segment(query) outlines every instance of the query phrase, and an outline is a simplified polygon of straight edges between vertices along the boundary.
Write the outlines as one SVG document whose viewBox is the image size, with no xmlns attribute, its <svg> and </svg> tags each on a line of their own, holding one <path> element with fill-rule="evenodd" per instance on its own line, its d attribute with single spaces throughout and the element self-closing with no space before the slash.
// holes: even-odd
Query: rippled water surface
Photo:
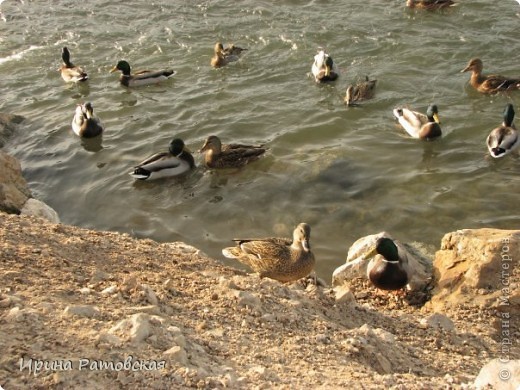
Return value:
<svg viewBox="0 0 520 390">
<path fill-rule="evenodd" d="M 496 161 L 488 158 L 485 140 L 490 130 L 501 122 L 503 107 L 510 101 L 520 115 L 520 92 L 495 96 L 480 95 L 467 86 L 469 74 L 460 72 L 471 57 L 480 56 L 487 71 L 519 77 L 520 7 L 516 1 L 467 1 L 446 12 L 429 13 L 406 10 L 404 1 L 229 1 L 50 1 L 8 0 L 1 3 L 0 38 L 0 110 L 26 116 L 25 126 L 4 148 L 19 159 L 34 194 L 57 210 L 63 222 L 90 228 L 121 231 L 161 241 L 182 240 L 221 260 L 220 250 L 235 236 L 290 235 L 293 227 L 302 220 L 310 224 L 318 274 L 329 280 L 333 269 L 345 260 L 347 248 L 359 237 L 385 230 L 404 242 L 416 241 L 437 247 L 443 234 L 456 229 L 484 227 L 519 228 L 520 157 L 512 155 Z M 174 136 L 182 137 L 193 152 L 199 149 L 207 136 L 216 134 L 225 142 L 264 143 L 270 148 L 266 157 L 239 171 L 210 172 L 200 167 L 186 178 L 135 183 L 127 173 L 137 161 L 156 151 L 163 150 Z M 429 143 L 411 139 L 393 122 L 392 109 L 402 103 L 421 110 L 434 101 L 439 107 L 444 137 Z M 172 67 L 178 72 L 175 78 L 159 85 L 130 90 L 118 85 L 118 75 L 108 73 L 119 59 L 127 59 L 134 69 Z M 70 125 L 77 102 L 90 101 L 107 128 L 101 144 L 83 142 L 73 134 Z M 317 46 L 327 47 L 342 73 L 334 85 L 317 86 L 308 75 Z M 347 84 L 369 75 L 379 80 L 375 98 L 359 107 L 347 108 L 341 103 Z M 57 71 L 62 46 L 70 47 L 73 62 L 86 67 L 91 79 L 88 86 L 65 85 Z M 249 49 L 239 62 L 215 71 L 209 65 L 215 41 L 232 42 Z"/>
</svg>

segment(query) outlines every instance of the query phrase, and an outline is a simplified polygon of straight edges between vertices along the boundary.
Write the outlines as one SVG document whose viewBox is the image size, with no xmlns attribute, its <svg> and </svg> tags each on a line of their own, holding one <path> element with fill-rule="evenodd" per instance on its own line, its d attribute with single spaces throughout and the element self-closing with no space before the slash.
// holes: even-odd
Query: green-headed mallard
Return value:
<svg viewBox="0 0 520 390">
<path fill-rule="evenodd" d="M 195 162 L 193 157 L 190 152 L 186 147 L 182 139 L 176 138 L 171 141 L 168 152 L 159 152 L 147 158 L 136 166 L 133 171 L 129 173 L 133 178 L 141 180 L 152 180 L 161 178 L 177 176 L 185 173 L 195 168 Z"/>
<path fill-rule="evenodd" d="M 426 115 L 406 108 L 397 108 L 392 111 L 394 115 L 400 124 L 408 134 L 414 138 L 423 139 L 430 139 L 438 137 L 442 135 L 442 132 L 439 124 L 440 120 L 438 114 L 438 109 L 436 105 L 429 105 L 427 109 Z"/>
<path fill-rule="evenodd" d="M 267 149 L 260 145 L 248 145 L 236 144 L 222 145 L 221 141 L 218 137 L 213 135 L 208 137 L 199 152 L 204 154 L 204 160 L 207 167 L 212 168 L 236 168 L 241 167 L 259 158 Z"/>
<path fill-rule="evenodd" d="M 95 137 L 101 134 L 104 130 L 103 126 L 98 118 L 94 116 L 93 107 L 90 102 L 85 102 L 87 103 L 77 105 L 74 116 L 72 122 L 72 128 L 74 133 L 80 137 L 89 138 Z"/>
<path fill-rule="evenodd" d="M 231 44 L 224 48 L 221 42 L 216 42 L 214 49 L 214 54 L 210 62 L 211 66 L 215 68 L 219 68 L 224 66 L 231 62 L 239 61 L 238 60 L 242 52 L 248 50 Z"/>
<path fill-rule="evenodd" d="M 365 254 L 364 259 L 372 258 L 367 267 L 367 277 L 375 287 L 384 290 L 400 290 L 408 284 L 410 277 L 407 255 L 400 255 L 398 248 L 392 239 L 385 237 L 381 237 L 377 239 L 375 246 L 369 252 Z"/>
<path fill-rule="evenodd" d="M 471 71 L 470 83 L 473 88 L 482 93 L 496 93 L 502 91 L 515 90 L 520 89 L 520 78 L 509 78 L 498 75 L 482 75 L 483 67 L 483 62 L 478 58 L 474 58 L 469 61 L 468 65 L 460 71 L 463 72 Z"/>
<path fill-rule="evenodd" d="M 338 78 L 339 74 L 334 64 L 332 57 L 320 48 L 318 52 L 314 57 L 314 61 L 312 65 L 311 70 L 316 82 L 319 83 L 334 81 Z"/>
<path fill-rule="evenodd" d="M 63 63 L 59 70 L 64 81 L 67 82 L 83 82 L 88 80 L 88 76 L 86 72 L 80 67 L 73 64 L 70 60 L 70 53 L 67 47 L 63 47 L 62 52 L 62 57 Z"/>
<path fill-rule="evenodd" d="M 168 79 L 176 74 L 176 71 L 170 69 L 157 71 L 143 70 L 137 72 L 131 75 L 131 70 L 130 66 L 128 62 L 124 60 L 120 60 L 111 70 L 110 73 L 114 72 L 118 70 L 122 72 L 122 75 L 120 77 L 120 82 L 123 86 L 130 87 L 134 87 L 148 85 L 158 83 Z"/>
<path fill-rule="evenodd" d="M 374 96 L 377 80 L 369 80 L 369 76 L 366 76 L 366 80 L 357 84 L 348 86 L 344 100 L 345 103 L 349 106 L 355 105 L 355 102 L 370 99 Z"/>
<path fill-rule="evenodd" d="M 436 10 L 449 7 L 456 5 L 455 1 L 449 0 L 407 0 L 406 6 L 410 8 L 414 8 L 430 10 Z"/>
<path fill-rule="evenodd" d="M 513 123 L 515 113 L 512 104 L 508 104 L 505 109 L 503 115 L 503 121 L 502 125 L 492 130 L 487 139 L 487 145 L 490 155 L 495 158 L 503 157 L 520 146 L 520 141 L 519 134 Z"/>
<path fill-rule="evenodd" d="M 262 277 L 266 277 L 277 280 L 281 282 L 290 282 L 295 281 L 308 275 L 312 272 L 315 264 L 315 259 L 310 247 L 310 226 L 305 223 L 301 223 L 293 230 L 293 238 L 234 239 L 238 246 L 223 249 L 222 252 L 225 257 L 236 259 L 250 267 Z"/>
</svg>

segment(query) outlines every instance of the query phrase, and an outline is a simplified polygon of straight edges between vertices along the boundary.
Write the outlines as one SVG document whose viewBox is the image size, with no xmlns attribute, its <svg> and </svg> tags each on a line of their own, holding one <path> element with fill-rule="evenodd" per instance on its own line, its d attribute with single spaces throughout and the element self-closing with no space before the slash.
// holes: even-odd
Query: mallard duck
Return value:
<svg viewBox="0 0 520 390">
<path fill-rule="evenodd" d="M 314 57 L 314 61 L 311 70 L 316 82 L 320 83 L 333 81 L 337 79 L 339 75 L 335 67 L 332 57 L 323 50 L 321 48 Z"/>
<path fill-rule="evenodd" d="M 193 157 L 189 150 L 186 147 L 182 139 L 176 138 L 171 141 L 168 152 L 159 152 L 147 158 L 136 166 L 133 171 L 129 173 L 133 178 L 141 180 L 152 180 L 161 178 L 177 176 L 185 173 L 195 168 L 195 162 Z"/>
<path fill-rule="evenodd" d="M 469 61 L 468 65 L 460 71 L 463 72 L 471 71 L 470 83 L 473 88 L 482 93 L 496 93 L 502 91 L 515 90 L 520 89 L 520 78 L 513 79 L 498 75 L 482 75 L 483 63 L 479 58 L 474 58 Z"/>
<path fill-rule="evenodd" d="M 457 4 L 451 0 L 407 0 L 406 6 L 410 8 L 414 8 L 430 10 L 436 10 L 449 7 L 455 6 Z"/>
<path fill-rule="evenodd" d="M 212 67 L 217 68 L 227 65 L 228 63 L 238 61 L 239 58 L 242 52 L 248 49 L 246 49 L 233 45 L 235 44 L 228 45 L 225 49 L 221 42 L 216 42 L 214 49 L 214 54 L 210 62 Z"/>
<path fill-rule="evenodd" d="M 349 106 L 355 105 L 355 102 L 369 99 L 373 97 L 375 90 L 377 80 L 369 80 L 369 76 L 366 76 L 366 80 L 355 85 L 349 85 L 346 91 L 346 94 L 344 99 L 345 103 Z"/>
<path fill-rule="evenodd" d="M 397 108 L 392 111 L 394 115 L 400 124 L 411 137 L 421 139 L 430 139 L 438 137 L 442 135 L 442 132 L 439 124 L 440 120 L 438 114 L 438 109 L 436 105 L 429 105 L 427 109 L 426 115 L 406 108 Z"/>
<path fill-rule="evenodd" d="M 199 152 L 204 154 L 205 165 L 210 168 L 236 168 L 241 167 L 259 158 L 267 150 L 261 145 L 252 145 L 234 144 L 222 145 L 221 141 L 218 137 L 213 135 L 208 137 Z"/>
<path fill-rule="evenodd" d="M 487 145 L 490 155 L 495 158 L 503 157 L 520 146 L 520 140 L 518 132 L 513 123 L 515 113 L 512 104 L 508 104 L 505 109 L 503 115 L 503 121 L 502 125 L 492 130 L 487 139 Z"/>
<path fill-rule="evenodd" d="M 93 107 L 90 102 L 85 102 L 87 103 L 77 105 L 74 116 L 72 122 L 72 128 L 74 133 L 80 137 L 89 138 L 95 137 L 101 134 L 105 130 L 99 119 L 94 116 Z"/>
<path fill-rule="evenodd" d="M 120 77 L 120 83 L 127 87 L 134 87 L 148 85 L 158 83 L 168 79 L 176 74 L 176 71 L 170 69 L 157 71 L 142 70 L 135 73 L 131 75 L 131 70 L 130 66 L 128 62 L 124 60 L 120 60 L 110 71 L 110 73 L 114 72 L 118 70 L 122 72 L 122 75 Z"/>
<path fill-rule="evenodd" d="M 59 70 L 64 81 L 67 82 L 83 82 L 88 80 L 88 76 L 86 72 L 80 67 L 73 64 L 70 60 L 70 53 L 67 47 L 63 47 L 62 52 L 62 57 L 63 63 Z"/>
<path fill-rule="evenodd" d="M 381 237 L 377 239 L 375 246 L 364 256 L 365 259 L 372 258 L 368 264 L 367 269 L 367 277 L 375 287 L 384 290 L 397 290 L 401 289 L 407 285 L 411 277 L 407 258 L 405 254 L 400 254 L 397 246 L 392 239 L 385 237 Z"/>
<path fill-rule="evenodd" d="M 308 275 L 312 272 L 315 264 L 315 259 L 310 247 L 310 226 L 305 223 L 301 223 L 293 230 L 293 238 L 234 239 L 238 246 L 233 247 L 229 247 L 222 250 L 223 255 L 228 258 L 234 258 L 247 265 L 260 274 L 260 277 L 266 277 L 277 280 L 281 282 L 290 282 L 295 281 Z"/>
</svg>

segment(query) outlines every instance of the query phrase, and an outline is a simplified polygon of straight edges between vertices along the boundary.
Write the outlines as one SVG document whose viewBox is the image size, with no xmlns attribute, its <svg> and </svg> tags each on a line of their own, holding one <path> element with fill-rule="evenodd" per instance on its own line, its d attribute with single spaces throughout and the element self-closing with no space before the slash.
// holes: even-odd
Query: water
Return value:
<svg viewBox="0 0 520 390">
<path fill-rule="evenodd" d="M 0 5 L 5 22 L 0 19 L 0 110 L 26 116 L 25 126 L 4 148 L 22 161 L 24 174 L 36 196 L 56 209 L 64 223 L 102 230 L 113 230 L 162 241 L 182 240 L 223 261 L 220 251 L 236 236 L 290 235 L 293 227 L 302 220 L 310 224 L 318 274 L 329 281 L 333 269 L 345 261 L 347 249 L 359 237 L 385 230 L 404 242 L 418 242 L 437 247 L 444 233 L 460 228 L 519 228 L 518 194 L 520 157 L 512 155 L 496 161 L 488 157 L 485 140 L 490 130 L 500 123 L 505 104 L 512 102 L 520 117 L 520 92 L 496 96 L 481 96 L 466 85 L 470 75 L 459 73 L 471 57 L 481 56 L 486 71 L 520 77 L 517 52 L 520 46 L 520 6 L 514 1 L 473 0 L 447 12 L 433 13 L 407 11 L 403 1 L 383 2 L 377 0 L 281 1 L 275 6 L 266 1 L 152 2 L 94 0 L 89 2 L 8 0 Z M 147 183 L 133 181 L 128 174 L 134 164 L 153 152 L 165 149 L 174 136 L 182 137 L 193 152 L 213 133 L 225 142 L 266 143 L 270 150 L 265 158 L 239 171 L 211 172 L 201 168 L 186 178 Z M 393 120 L 391 110 L 402 103 L 424 111 L 431 102 L 438 104 L 445 137 L 432 143 L 409 139 Z M 178 73 L 174 79 L 160 85 L 128 90 L 118 85 L 118 75 L 108 73 L 119 59 L 127 59 L 135 70 L 173 67 Z M 70 126 L 76 103 L 90 100 L 107 129 L 101 144 L 83 142 L 73 134 Z M 341 77 L 334 85 L 317 86 L 308 76 L 317 46 L 325 46 L 339 65 Z M 379 79 L 375 98 L 359 107 L 347 108 L 341 103 L 347 84 L 367 75 Z M 86 67 L 91 79 L 88 86 L 65 85 L 57 71 L 62 46 L 69 46 L 73 63 Z M 240 62 L 215 71 L 208 65 L 216 40 L 235 43 L 249 49 Z"/>
</svg>

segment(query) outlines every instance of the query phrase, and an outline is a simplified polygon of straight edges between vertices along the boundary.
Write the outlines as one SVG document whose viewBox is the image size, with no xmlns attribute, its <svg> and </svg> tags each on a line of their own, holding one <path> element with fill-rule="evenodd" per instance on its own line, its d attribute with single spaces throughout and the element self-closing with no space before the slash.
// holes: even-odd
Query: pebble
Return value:
<svg viewBox="0 0 520 390">
<path fill-rule="evenodd" d="M 93 306 L 87 305 L 72 305 L 66 307 L 63 313 L 66 315 L 76 316 L 90 318 L 95 317 L 100 315 L 100 313 L 99 309 Z"/>
</svg>

